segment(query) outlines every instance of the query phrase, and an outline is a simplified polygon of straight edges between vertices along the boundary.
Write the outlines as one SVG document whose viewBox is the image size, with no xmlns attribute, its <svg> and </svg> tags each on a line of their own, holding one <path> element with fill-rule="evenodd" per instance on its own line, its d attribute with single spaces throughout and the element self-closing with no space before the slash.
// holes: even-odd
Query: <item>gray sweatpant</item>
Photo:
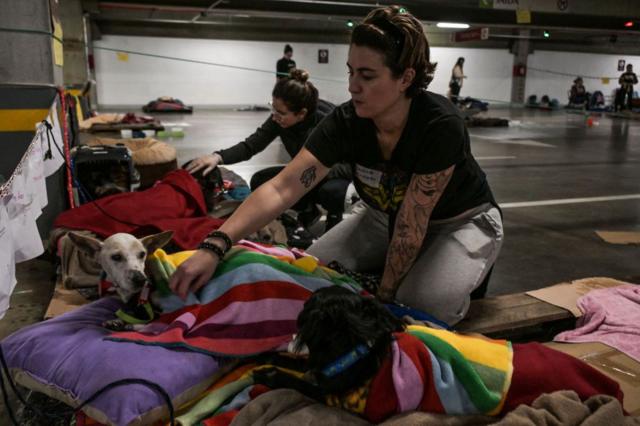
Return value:
<svg viewBox="0 0 640 426">
<path fill-rule="evenodd" d="M 457 323 L 465 316 L 469 306 L 471 292 L 480 285 L 496 259 L 503 242 L 503 230 L 501 218 L 498 209 L 489 204 L 484 204 L 453 218 L 430 222 L 424 243 L 413 265 L 403 280 L 396 294 L 396 299 L 401 303 L 428 313 L 451 325 Z M 388 229 L 389 216 L 366 205 L 332 228 L 306 251 L 326 263 L 336 260 L 349 269 L 360 272 L 364 272 L 383 269 L 389 244 Z"/>
</svg>

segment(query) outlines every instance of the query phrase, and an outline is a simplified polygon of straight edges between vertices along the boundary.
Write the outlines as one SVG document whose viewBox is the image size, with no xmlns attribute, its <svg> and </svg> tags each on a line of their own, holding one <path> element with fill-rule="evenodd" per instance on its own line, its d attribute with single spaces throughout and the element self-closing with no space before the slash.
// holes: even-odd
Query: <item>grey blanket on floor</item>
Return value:
<svg viewBox="0 0 640 426">
<path fill-rule="evenodd" d="M 625 417 L 620 404 L 615 398 L 601 394 L 582 402 L 574 391 L 561 391 L 550 394 L 545 394 L 536 399 L 531 406 L 522 405 L 501 419 L 484 416 L 456 416 L 417 412 L 399 414 L 381 424 L 385 426 L 429 425 L 460 426 L 481 425 L 520 426 L 571 426 L 622 425 L 627 426 L 640 425 L 640 417 Z M 232 421 L 231 426 L 256 426 L 261 425 L 284 426 L 292 425 L 323 426 L 363 426 L 371 424 L 364 420 L 345 411 L 327 406 L 308 398 L 293 390 L 280 389 L 263 394 L 245 406 Z"/>
</svg>

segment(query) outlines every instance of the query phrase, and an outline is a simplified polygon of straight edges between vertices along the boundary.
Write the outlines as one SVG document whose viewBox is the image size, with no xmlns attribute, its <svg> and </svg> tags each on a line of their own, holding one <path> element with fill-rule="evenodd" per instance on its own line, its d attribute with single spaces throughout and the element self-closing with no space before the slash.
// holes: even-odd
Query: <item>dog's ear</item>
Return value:
<svg viewBox="0 0 640 426">
<path fill-rule="evenodd" d="M 103 243 L 98 239 L 71 231 L 67 234 L 69 238 L 78 249 L 86 253 L 92 257 L 96 257 L 97 253 L 102 249 Z"/>
<path fill-rule="evenodd" d="M 141 242 L 146 249 L 149 254 L 153 253 L 156 250 L 163 247 L 171 241 L 173 235 L 173 231 L 169 230 L 156 234 L 144 237 L 140 239 Z"/>
</svg>

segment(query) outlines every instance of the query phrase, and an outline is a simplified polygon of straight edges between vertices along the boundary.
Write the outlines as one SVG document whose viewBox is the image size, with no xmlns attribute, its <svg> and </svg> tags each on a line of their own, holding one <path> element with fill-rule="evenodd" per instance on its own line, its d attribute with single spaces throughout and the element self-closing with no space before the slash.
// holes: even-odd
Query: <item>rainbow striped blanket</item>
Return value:
<svg viewBox="0 0 640 426">
<path fill-rule="evenodd" d="M 371 381 L 347 395 L 330 397 L 327 401 L 329 405 L 341 407 L 358 414 L 373 422 L 380 422 L 394 414 L 415 410 L 447 414 L 476 414 L 497 415 L 501 410 L 509 389 L 513 372 L 513 354 L 510 342 L 503 340 L 494 340 L 478 335 L 463 335 L 444 330 L 439 330 L 423 326 L 409 326 L 406 333 L 397 333 L 392 344 L 391 354 Z"/>
<path fill-rule="evenodd" d="M 305 302 L 316 289 L 332 285 L 340 285 L 361 293 L 361 288 L 351 279 L 319 264 L 315 257 L 295 254 L 285 250 L 279 256 L 277 248 L 270 248 L 270 255 L 265 254 L 258 246 L 248 244 L 234 246 L 217 269 L 211 281 L 196 294 L 190 294 L 186 303 L 168 290 L 168 279 L 177 266 L 194 252 L 182 252 L 170 255 L 159 249 L 149 259 L 152 278 L 156 287 L 164 296 L 160 304 L 164 314 L 138 332 L 119 332 L 111 334 L 107 339 L 170 347 L 180 347 L 215 355 L 241 357 L 276 350 L 284 350 L 297 330 L 296 319 Z"/>
<path fill-rule="evenodd" d="M 340 407 L 359 415 L 374 423 L 378 423 L 397 414 L 414 410 L 460 415 L 481 414 L 496 415 L 500 413 L 511 382 L 512 360 L 512 348 L 508 341 L 492 340 L 479 336 L 461 335 L 448 331 L 419 326 L 409 326 L 406 332 L 396 333 L 389 356 L 375 376 L 360 388 L 341 396 L 327 396 L 327 405 Z M 181 425 L 228 425 L 241 407 L 253 399 L 256 388 L 251 379 L 252 372 L 268 366 L 250 364 L 239 367 L 211 387 L 202 397 L 196 405 L 190 404 L 179 409 Z M 276 367 L 287 374 L 302 378 L 305 373 Z"/>
</svg>

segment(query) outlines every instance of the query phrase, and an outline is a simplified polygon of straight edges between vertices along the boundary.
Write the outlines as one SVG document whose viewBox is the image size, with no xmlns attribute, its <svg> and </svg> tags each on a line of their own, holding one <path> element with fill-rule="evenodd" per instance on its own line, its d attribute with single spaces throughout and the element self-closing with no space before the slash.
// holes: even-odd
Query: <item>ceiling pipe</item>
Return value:
<svg viewBox="0 0 640 426">
<path fill-rule="evenodd" d="M 132 10 L 155 11 L 166 11 L 182 13 L 182 12 L 191 14 L 196 13 L 205 13 L 209 8 L 186 6 L 174 6 L 154 5 L 134 3 L 105 2 L 98 2 L 98 7 L 102 9 L 115 9 Z"/>
<path fill-rule="evenodd" d="M 137 10 L 154 11 L 181 12 L 192 14 L 197 13 L 201 16 L 207 15 L 240 17 L 245 18 L 255 17 L 316 20 L 321 21 L 339 21 L 351 19 L 357 21 L 363 18 L 344 15 L 324 15 L 287 12 L 272 12 L 256 10 L 230 9 L 223 9 L 207 7 L 175 6 L 151 5 L 147 4 L 98 1 L 98 7 L 106 9 Z M 476 22 L 468 22 L 473 27 L 482 27 L 520 29 L 535 29 L 580 33 L 619 35 L 640 35 L 640 30 L 619 29 L 598 29 L 587 27 L 572 27 L 532 25 L 520 25 Z M 140 21 L 202 24 L 208 21 L 188 20 L 149 20 L 141 19 Z M 276 0 L 278 1 L 298 3 L 337 3 L 332 1 L 312 0 Z M 439 21 L 433 20 L 420 20 L 425 25 L 434 25 Z M 364 7 L 365 3 L 340 3 L 344 5 L 349 6 L 355 5 Z M 214 3 L 215 7 L 226 0 L 218 0 Z M 377 3 L 369 4 L 368 7 L 375 7 Z M 99 20 L 105 20 L 104 16 Z"/>
<path fill-rule="evenodd" d="M 211 10 L 212 10 L 220 4 L 224 0 L 217 0 L 207 8 L 207 10 L 196 15 L 196 16 L 190 21 L 195 22 L 202 17 L 206 17 Z"/>
</svg>

